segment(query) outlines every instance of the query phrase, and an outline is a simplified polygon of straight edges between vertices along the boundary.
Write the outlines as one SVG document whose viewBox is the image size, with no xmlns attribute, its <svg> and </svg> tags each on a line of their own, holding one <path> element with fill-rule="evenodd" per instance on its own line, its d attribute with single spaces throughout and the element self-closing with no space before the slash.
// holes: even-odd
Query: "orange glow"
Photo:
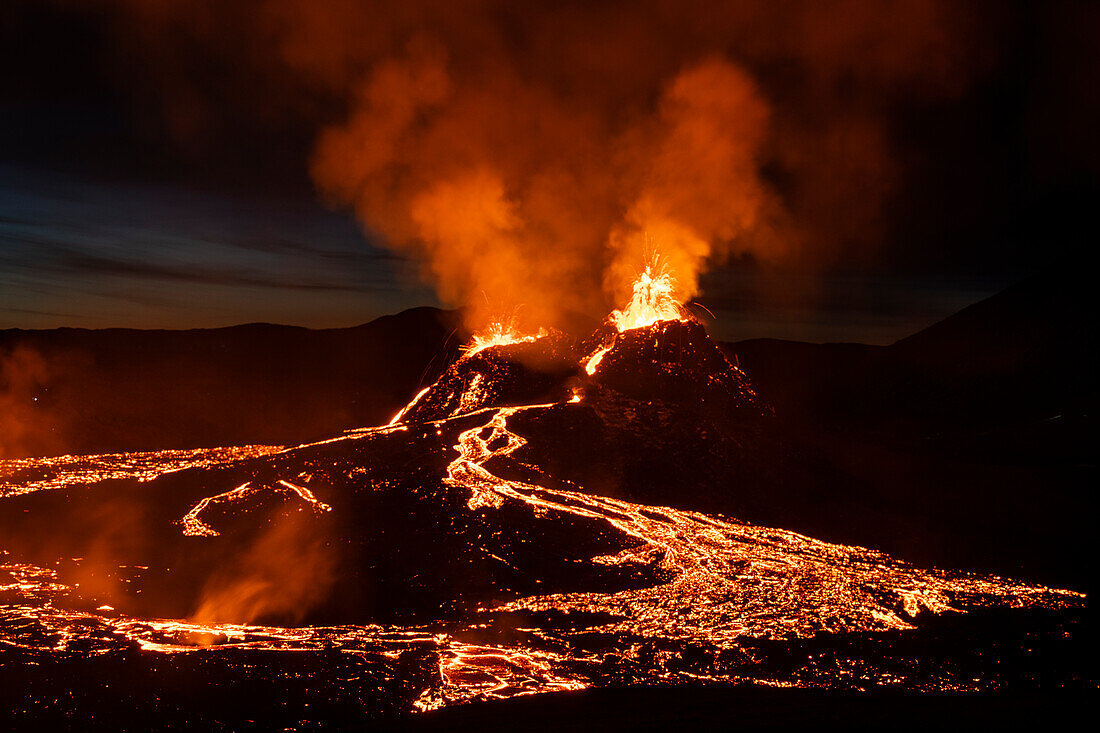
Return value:
<svg viewBox="0 0 1100 733">
<path fill-rule="evenodd" d="M 772 233 L 773 222 L 783 222 L 781 204 L 759 171 L 771 110 L 747 70 L 723 55 L 692 50 L 687 58 L 646 79 L 636 114 L 622 115 L 620 105 L 577 103 L 577 85 L 525 84 L 521 75 L 491 64 L 475 73 L 447 47 L 424 41 L 379 61 L 354 86 L 348 118 L 321 131 L 311 163 L 312 176 L 325 198 L 354 209 L 366 230 L 382 234 L 384 243 L 423 262 L 422 273 L 445 303 L 466 305 L 467 323 L 476 329 L 486 323 L 485 301 L 511 308 L 523 301 L 540 325 L 568 323 L 570 311 L 591 311 L 605 290 L 617 302 L 625 300 L 647 232 L 659 241 L 676 276 L 679 300 L 693 296 L 707 263 L 747 253 L 768 260 L 782 253 L 787 233 Z M 556 56 L 549 68 L 564 70 L 569 59 Z M 587 67 L 579 87 L 595 80 Z M 622 79 L 615 78 L 608 89 L 623 91 Z"/>
<path fill-rule="evenodd" d="M 683 319 L 684 308 L 674 297 L 676 283 L 668 269 L 658 258 L 654 258 L 636 279 L 633 285 L 631 300 L 623 310 L 612 311 L 611 318 L 620 332 L 651 325 L 660 321 Z"/>
<path fill-rule="evenodd" d="M 214 504 L 231 504 L 243 498 L 263 491 L 263 487 L 253 487 L 251 482 L 247 482 L 232 490 L 215 496 L 204 498 L 180 520 L 185 536 L 219 536 L 219 532 L 208 525 L 201 518 L 204 511 Z M 269 490 L 282 493 L 293 492 L 316 513 L 331 512 L 331 506 L 317 499 L 311 491 L 307 488 L 279 479 Z"/>
<path fill-rule="evenodd" d="M 536 334 L 522 334 L 516 329 L 513 318 L 506 321 L 499 320 L 491 324 L 486 328 L 472 336 L 472 341 L 464 347 L 465 356 L 471 356 L 489 347 L 532 342 L 547 335 L 546 329 L 540 328 Z"/>
<path fill-rule="evenodd" d="M 896 195 L 905 167 L 887 107 L 866 101 L 900 93 L 920 104 L 954 98 L 985 77 L 1000 53 L 967 3 L 932 0 L 780 4 L 759 0 L 694 0 L 673 6 L 665 0 L 638 0 L 625 18 L 615 3 L 537 3 L 512 13 L 515 3 L 408 0 L 383 13 L 376 2 L 267 0 L 240 12 L 237 3 L 192 3 L 181 0 L 99 0 L 125 48 L 150 62 L 123 66 L 143 79 L 155 70 L 173 70 L 157 80 L 167 135 L 188 150 L 210 146 L 221 119 L 245 119 L 259 130 L 290 123 L 304 135 L 318 117 L 331 124 L 319 131 L 309 168 L 325 198 L 354 210 L 377 241 L 423 263 L 422 275 L 439 289 L 441 301 L 476 307 L 483 291 L 496 302 L 513 302 L 517 282 L 531 308 L 583 310 L 597 302 L 601 282 L 594 261 L 616 267 L 616 241 L 635 227 L 653 228 L 663 220 L 692 234 L 705 249 L 688 248 L 682 255 L 701 266 L 747 253 L 758 259 L 790 258 L 799 266 L 859 255 L 873 256 L 888 218 L 880 208 Z M 186 83 L 188 72 L 208 64 L 232 70 L 209 88 Z M 681 288 L 692 290 L 694 270 L 676 265 Z M 201 61 L 178 38 L 195 38 L 205 51 Z M 315 114 L 319 98 L 348 114 Z M 783 201 L 765 170 L 783 174 Z M 788 73 L 800 82 L 777 94 Z M 778 67 L 786 72 L 755 78 L 755 72 Z M 606 285 L 627 288 L 615 272 Z"/>
<path fill-rule="evenodd" d="M 0 594 L 5 594 L 4 613 L 16 623 L 0 627 L 0 645 L 43 653 L 110 648 L 120 639 L 155 654 L 238 648 L 280 653 L 334 648 L 395 659 L 413 646 L 438 654 L 438 670 L 410 706 L 419 712 L 470 701 L 585 688 L 595 683 L 590 671 L 606 662 L 606 650 L 575 643 L 579 632 L 552 628 L 517 628 L 524 636 L 484 641 L 495 617 L 535 618 L 547 613 L 594 619 L 580 634 L 605 637 L 620 645 L 624 662 L 637 662 L 645 644 L 683 645 L 718 655 L 752 650 L 756 640 L 791 641 L 829 634 L 900 633 L 915 628 L 926 616 L 988 608 L 1074 608 L 1084 604 L 1083 594 L 990 576 L 917 567 L 872 549 L 826 542 L 791 531 L 681 508 L 633 503 L 555 479 L 538 464 L 533 435 L 523 435 L 523 423 L 549 410 L 567 415 L 590 411 L 579 386 L 556 403 L 485 407 L 477 398 L 455 418 L 358 430 L 332 439 L 281 450 L 266 446 L 0 461 L 0 498 L 108 480 L 147 480 L 174 470 L 255 464 L 251 479 L 200 499 L 174 524 L 198 548 L 231 525 L 224 520 L 269 495 L 286 510 L 241 551 L 223 558 L 202 587 L 201 599 L 189 620 L 131 617 L 120 597 L 98 596 L 87 610 L 72 601 L 87 589 L 60 577 L 58 569 L 17 560 L 0 548 Z M 271 613 L 297 620 L 336 587 L 338 566 L 319 517 L 342 518 L 341 487 L 356 489 L 367 469 L 354 464 L 326 473 L 326 455 L 370 455 L 374 441 L 400 435 L 424 455 L 447 455 L 422 477 L 433 491 L 445 486 L 455 514 L 492 530 L 519 517 L 546 518 L 552 525 L 590 523 L 597 531 L 624 539 L 610 551 L 574 560 L 611 571 L 654 570 L 653 582 L 623 587 L 545 588 L 487 599 L 463 621 L 437 626 L 391 624 L 263 626 L 251 623 Z M 827 688 L 852 672 L 811 661 L 788 672 L 714 666 L 701 671 L 654 668 L 655 678 L 672 684 L 714 682 Z M 623 330 L 687 316 L 673 294 L 675 284 L 667 269 L 651 264 L 638 276 L 630 303 L 611 318 Z M 869 684 L 904 686 L 916 682 L 938 691 L 984 691 L 997 682 L 950 675 L 930 682 L 898 677 L 896 668 L 877 668 L 871 659 L 861 674 Z M 536 340 L 503 328 L 480 346 Z M 507 550 L 483 544 L 487 559 L 517 569 Z M 603 345 L 586 358 L 586 369 L 594 373 L 611 346 Z M 309 449 L 338 442 L 360 443 L 353 453 Z M 498 469 L 523 463 L 524 479 Z M 467 385 L 472 395 L 483 387 L 480 373 Z M 48 633 L 29 635 L 19 631 L 31 625 Z M 541 541 L 534 531 L 523 542 Z M 302 472 L 300 458 L 312 467 Z"/>
<path fill-rule="evenodd" d="M 153 696 L 157 679 L 180 680 L 196 707 L 245 709 L 256 689 L 296 728 L 314 725 L 291 715 L 300 701 L 336 712 L 357 695 L 366 718 L 451 705 L 596 686 L 725 684 L 944 692 L 1022 690 L 1000 659 L 1055 656 L 1047 634 L 998 650 L 967 643 L 962 663 L 923 656 L 927 639 L 955 634 L 953 623 L 904 636 L 933 616 L 993 609 L 1088 609 L 1080 593 L 988 575 L 920 567 L 877 551 L 688 508 L 686 463 L 714 460 L 706 506 L 766 510 L 786 496 L 824 502 L 814 484 L 770 497 L 755 487 L 802 477 L 782 464 L 787 455 L 810 467 L 823 446 L 807 424 L 708 423 L 725 408 L 719 398 L 678 415 L 679 383 L 646 403 L 647 370 L 632 386 L 624 343 L 660 356 L 652 380 L 691 366 L 656 332 L 683 320 L 707 267 L 744 260 L 806 268 L 878 262 L 876 245 L 895 224 L 885 206 L 913 188 L 907 167 L 916 150 L 898 133 L 899 111 L 957 107 L 971 83 L 988 84 L 1007 52 L 988 30 L 1019 23 L 945 1 L 798 3 L 640 0 L 636 3 L 473 3 L 268 0 L 251 4 L 140 0 L 69 0 L 60 6 L 93 4 L 94 35 L 119 46 L 111 89 L 136 91 L 135 104 L 182 156 L 216 162 L 242 129 L 259 141 L 314 141 L 308 170 L 326 204 L 353 209 L 370 241 L 392 249 L 437 291 L 440 305 L 463 306 L 473 337 L 462 350 L 461 392 L 420 390 L 388 423 L 294 447 L 252 446 L 4 460 L 60 444 L 33 398 L 63 367 L 33 351 L 0 351 L 0 501 L 0 539 L 10 517 L 29 547 L 0 546 L 0 677 L 15 677 L 8 659 L 44 669 L 61 652 L 64 669 L 94 675 L 97 655 L 147 693 L 139 708 L 169 714 L 174 702 Z M 501 346 L 531 344 L 579 316 L 604 313 L 615 308 L 580 352 L 557 332 L 529 348 L 549 366 L 527 392 L 496 381 Z M 131 700 L 104 678 L 53 696 L 29 683 L 12 690 L 24 706 L 81 725 L 81 699 Z M 79 532 L 58 545 L 90 557 L 62 557 L 37 537 L 65 526 L 46 510 L 64 500 Z M 150 536 L 150 548 L 96 550 L 117 528 Z M 251 676 L 279 654 L 303 657 L 270 686 Z M 158 605 L 130 576 L 166 595 L 194 593 L 195 605 Z M 384 391 L 419 347 L 392 356 L 376 387 Z M 861 456 L 844 454 L 821 464 L 843 491 L 848 464 Z M 224 661 L 240 676 L 238 690 L 203 677 Z M 389 613 L 385 594 L 417 596 L 412 613 Z M 123 581 L 81 588 L 94 563 Z M 318 405 L 342 425 L 349 412 L 325 392 Z M 77 513 L 92 492 L 115 516 Z M 910 492 L 899 492 L 880 510 L 903 511 Z M 373 704 L 374 690 L 394 691 L 394 708 Z M 527 302 L 524 319 L 491 319 Z M 894 638 L 902 640 L 894 663 L 881 662 Z M 291 627 L 252 624 L 267 618 L 287 619 Z M 149 656 L 162 673 L 138 675 Z M 870 472 L 890 477 L 885 456 Z M 1080 674 L 1067 688 L 1096 686 Z M 646 442 L 656 430 L 677 440 Z M 180 652 L 177 672 L 162 658 Z M 256 421 L 277 413 L 260 404 Z M 726 456 L 761 459 L 725 465 Z"/>
<path fill-rule="evenodd" d="M 408 404 L 404 407 L 389 421 L 388 425 L 392 426 L 398 424 L 407 412 L 411 408 L 429 391 L 431 385 L 429 385 L 418 392 Z"/>
<path fill-rule="evenodd" d="M 526 504 L 536 512 L 603 520 L 641 543 L 615 555 L 595 557 L 591 561 L 612 567 L 646 563 L 658 558 L 672 579 L 656 586 L 607 593 L 585 592 L 528 597 L 498 605 L 495 610 L 603 612 L 620 618 L 600 630 L 637 637 L 662 637 L 732 646 L 742 637 L 808 638 L 825 628 L 835 631 L 911 630 L 918 615 L 962 611 L 961 603 L 990 606 L 998 596 L 1017 607 L 1053 605 L 1083 596 L 1074 592 L 1018 583 L 997 577 L 919 569 L 872 549 L 828 543 L 787 530 L 758 526 L 735 519 L 659 506 L 646 506 L 581 491 L 559 490 L 499 477 L 485 467 L 491 460 L 511 455 L 528 443 L 507 426 L 512 415 L 552 405 L 530 405 L 521 407 L 503 407 L 489 413 L 485 422 L 460 433 L 455 449 L 459 456 L 448 466 L 446 483 L 469 490 L 468 507 L 473 511 L 500 509 L 510 500 Z M 780 585 L 769 584 L 777 572 L 788 579 Z M 883 604 L 882 595 L 895 600 Z"/>
<path fill-rule="evenodd" d="M 990 576 L 918 568 L 874 550 L 824 542 L 791 531 L 755 525 L 732 518 L 667 507 L 642 505 L 593 493 L 539 485 L 496 475 L 491 466 L 523 449 L 528 442 L 509 425 L 512 416 L 563 406 L 549 404 L 485 409 L 473 425 L 469 416 L 439 422 L 429 435 L 446 435 L 457 454 L 445 470 L 444 483 L 464 493 L 469 511 L 490 514 L 510 504 L 542 516 L 598 522 L 637 541 L 622 552 L 589 558 L 596 565 L 625 568 L 658 564 L 664 579 L 651 586 L 603 591 L 551 592 L 496 601 L 481 609 L 489 619 L 493 614 L 556 612 L 604 615 L 598 633 L 618 638 L 667 641 L 736 650 L 755 639 L 804 639 L 829 631 L 834 633 L 906 631 L 924 616 L 986 607 L 1051 608 L 1073 607 L 1085 602 L 1082 594 Z M 319 576 L 326 593 L 333 571 L 316 538 L 288 525 L 275 527 L 209 587 L 202 607 L 192 620 L 134 618 L 101 603 L 94 612 L 77 610 L 63 600 L 75 590 L 61 582 L 55 569 L 16 561 L 0 551 L 0 592 L 10 594 L 8 612 L 48 630 L 49 634 L 0 639 L 15 648 L 55 652 L 95 644 L 108 648 L 112 638 L 123 638 L 157 654 L 236 648 L 282 653 L 338 647 L 351 652 L 367 649 L 393 659 L 412 645 L 429 646 L 439 654 L 439 681 L 423 691 L 412 707 L 420 712 L 476 699 L 493 699 L 588 687 L 592 680 L 578 669 L 602 663 L 603 653 L 569 645 L 569 632 L 561 636 L 562 647 L 541 648 L 510 641 L 478 646 L 450 631 L 394 625 L 280 627 L 216 622 L 228 618 L 246 619 L 271 608 L 283 611 L 307 604 Z M 665 671 L 661 677 L 671 683 L 748 681 L 766 685 L 828 686 L 833 672 L 810 665 L 791 675 L 738 676 L 716 671 L 705 674 Z M 216 504 L 232 504 L 256 490 L 248 483 L 200 502 L 180 521 L 184 535 L 211 538 L 218 531 L 203 520 L 204 510 Z M 305 486 L 310 476 L 290 474 L 267 481 L 268 490 L 295 498 L 314 516 L 340 511 Z M 8 469 L 16 462 L 0 461 L 0 496 L 48 488 L 28 488 Z M 936 683 L 935 690 L 984 690 L 983 681 L 949 678 Z M 334 440 L 367 441 L 396 432 L 383 426 Z M 165 454 L 160 474 L 186 464 L 190 457 Z M 891 673 L 870 671 L 877 684 L 901 684 Z M 223 453 L 252 459 L 252 449 L 222 449 Z M 89 637 L 88 628 L 107 628 L 113 633 Z M 150 468 L 134 465 L 133 477 L 142 478 Z M 575 391 L 565 409 L 584 409 L 573 405 L 579 395 Z M 47 468 L 54 459 L 35 459 Z M 482 628 L 477 617 L 469 628 Z"/>
<path fill-rule="evenodd" d="M 611 348 L 611 345 L 599 348 L 586 359 L 585 369 L 588 375 L 594 375 L 603 358 Z"/>
<path fill-rule="evenodd" d="M 642 271 L 633 281 L 631 298 L 622 310 L 613 310 L 609 318 L 619 332 L 646 327 L 662 321 L 688 319 L 687 313 L 677 298 L 678 285 L 667 262 L 657 254 L 649 257 Z M 584 363 L 586 373 L 594 375 L 603 358 L 612 348 L 613 342 L 601 346 L 587 356 Z"/>
<path fill-rule="evenodd" d="M 140 482 L 148 482 L 162 475 L 194 468 L 211 468 L 237 461 L 272 454 L 283 450 L 283 446 L 246 445 L 243 446 L 88 455 L 67 455 L 3 460 L 0 464 L 0 498 L 42 490 L 57 489 L 109 480 L 135 479 Z"/>
</svg>

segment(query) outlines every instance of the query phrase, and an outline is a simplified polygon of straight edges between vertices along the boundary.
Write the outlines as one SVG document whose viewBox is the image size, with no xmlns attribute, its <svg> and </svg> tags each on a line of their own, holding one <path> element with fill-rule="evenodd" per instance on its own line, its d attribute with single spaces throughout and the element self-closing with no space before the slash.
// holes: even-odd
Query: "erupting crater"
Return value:
<svg viewBox="0 0 1100 733">
<path fill-rule="evenodd" d="M 359 430 L 326 441 L 284 449 L 224 448 L 209 461 L 172 451 L 127 464 L 96 457 L 0 463 L 0 642 L 22 664 L 74 664 L 98 654 L 109 678 L 118 662 L 168 684 L 175 670 L 200 666 L 226 679 L 261 650 L 266 661 L 246 674 L 283 678 L 305 663 L 328 699 L 357 700 L 366 717 L 487 699 L 613 684 L 743 683 L 840 689 L 995 690 L 1033 672 L 958 661 L 1021 642 L 1034 626 L 1069 633 L 1085 599 L 1080 593 L 986 575 L 921 568 L 878 551 L 736 518 L 780 501 L 781 483 L 768 483 L 785 457 L 766 443 L 770 413 L 749 382 L 674 299 L 669 275 L 646 268 L 629 304 L 586 340 L 551 331 L 530 337 L 480 340 L 422 392 L 386 426 Z M 966 622 L 970 646 L 959 647 L 939 629 Z M 102 477 L 85 467 L 111 465 Z"/>
</svg>

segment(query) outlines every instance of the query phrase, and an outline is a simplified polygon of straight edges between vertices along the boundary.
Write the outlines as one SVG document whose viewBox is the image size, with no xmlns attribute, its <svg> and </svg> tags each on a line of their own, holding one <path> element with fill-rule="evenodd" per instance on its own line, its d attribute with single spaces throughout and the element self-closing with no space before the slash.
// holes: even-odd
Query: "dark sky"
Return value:
<svg viewBox="0 0 1100 733">
<path fill-rule="evenodd" d="M 350 211 L 323 206 L 308 171 L 318 130 L 347 116 L 347 90 L 262 66 L 263 37 L 251 35 L 247 7 L 226 20 L 211 10 L 198 26 L 231 22 L 240 33 L 206 36 L 183 28 L 152 38 L 124 0 L 13 0 L 0 19 L 0 327 L 193 327 L 264 321 L 321 327 L 351 325 L 414 305 L 439 303 L 418 275 L 423 265 L 411 253 L 394 254 L 379 236 L 366 236 Z M 805 81 L 806 71 L 777 51 L 744 51 L 747 64 L 780 126 L 793 119 L 808 130 L 829 124 L 812 118 L 872 108 L 892 172 L 881 187 L 872 179 L 865 194 L 876 202 L 873 243 L 837 247 L 826 263 L 795 258 L 770 265 L 742 256 L 704 276 L 700 300 L 720 316 L 715 328 L 726 338 L 765 336 L 888 343 L 1036 271 L 1077 267 L 1097 242 L 1095 206 L 1100 158 L 1100 10 L 1095 2 L 960 3 L 973 30 L 959 41 L 966 80 L 937 95 L 899 84 L 868 91 L 874 70 L 830 82 L 829 95 L 861 99 L 858 107 L 814 101 L 821 89 Z M 796 165 L 779 155 L 763 169 L 795 219 L 811 220 L 822 238 L 843 238 L 847 202 L 829 216 L 829 201 L 802 184 Z M 891 57 L 868 52 L 868 68 Z M 935 67 L 938 58 L 910 60 Z"/>
</svg>

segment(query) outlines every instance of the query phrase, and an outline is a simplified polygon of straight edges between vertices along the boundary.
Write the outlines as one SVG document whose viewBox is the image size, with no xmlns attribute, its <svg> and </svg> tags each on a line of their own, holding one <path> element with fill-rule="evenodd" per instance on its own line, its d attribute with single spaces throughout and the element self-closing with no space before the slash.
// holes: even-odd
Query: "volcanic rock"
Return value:
<svg viewBox="0 0 1100 733">
<path fill-rule="evenodd" d="M 643 400 L 658 399 L 690 405 L 694 403 L 723 410 L 737 410 L 758 415 L 771 412 L 757 396 L 744 372 L 729 362 L 707 334 L 703 325 L 693 320 L 665 320 L 646 327 L 628 330 L 614 335 L 609 349 L 595 365 L 592 379 L 600 385 L 625 395 Z"/>
<path fill-rule="evenodd" d="M 406 410 L 401 419 L 406 422 L 427 422 L 469 413 L 486 407 L 559 402 L 570 397 L 570 384 L 583 377 L 584 373 L 575 358 L 572 340 L 560 332 L 554 331 L 534 341 L 489 347 L 461 358 L 447 369 L 441 377 Z"/>
</svg>

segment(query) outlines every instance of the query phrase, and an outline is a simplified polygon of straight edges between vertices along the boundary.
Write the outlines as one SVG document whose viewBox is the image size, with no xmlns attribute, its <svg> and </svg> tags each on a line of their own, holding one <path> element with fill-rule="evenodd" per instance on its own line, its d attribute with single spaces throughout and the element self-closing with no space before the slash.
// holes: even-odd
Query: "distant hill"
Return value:
<svg viewBox="0 0 1100 733">
<path fill-rule="evenodd" d="M 458 312 L 416 308 L 351 328 L 322 330 L 254 323 L 227 328 L 177 331 L 55 329 L 42 331 L 7 330 L 0 333 L 0 456 L 105 452 L 252 443 L 287 444 L 328 436 L 345 429 L 387 421 L 422 384 L 428 384 L 453 359 L 460 341 Z"/>
<path fill-rule="evenodd" d="M 353 328 L 320 330 L 262 324 L 189 331 L 90 330 L 0 331 L 0 456 L 175 448 L 248 443 L 294 443 L 386 420 L 457 357 L 459 313 L 418 307 Z M 1062 278 L 1046 275 L 1025 281 L 890 346 L 814 344 L 760 338 L 722 346 L 747 371 L 762 399 L 773 405 L 780 420 L 809 427 L 827 425 L 904 441 L 952 443 L 961 451 L 1003 450 L 1080 455 L 1091 448 L 1096 399 L 1094 376 L 1100 367 L 1092 292 L 1080 277 Z"/>
<path fill-rule="evenodd" d="M 1047 274 L 1024 281 L 888 347 L 853 344 L 813 344 L 761 339 L 723 345 L 748 373 L 762 398 L 774 405 L 779 431 L 803 460 L 820 462 L 824 496 L 857 496 L 851 507 L 884 503 L 890 523 L 871 518 L 864 509 L 841 513 L 850 520 L 845 532 L 912 558 L 940 563 L 943 557 L 968 557 L 1007 574 L 1073 578 L 1092 577 L 1091 527 L 1097 471 L 1097 374 L 1100 369 L 1093 289 L 1082 277 Z"/>
<path fill-rule="evenodd" d="M 1093 290 L 1078 276 L 1043 275 L 1026 280 L 892 345 L 879 347 L 851 344 L 812 344 L 759 339 L 724 345 L 728 353 L 735 355 L 764 396 L 787 418 L 814 423 L 843 423 L 880 431 L 887 429 L 908 437 L 968 440 L 987 434 L 1007 439 L 1012 431 L 1026 433 L 1034 440 L 1047 440 L 1038 433 L 1059 432 L 1066 423 L 1094 423 L 1100 357 Z M 1041 446 L 1013 446 L 1030 450 Z"/>
</svg>

